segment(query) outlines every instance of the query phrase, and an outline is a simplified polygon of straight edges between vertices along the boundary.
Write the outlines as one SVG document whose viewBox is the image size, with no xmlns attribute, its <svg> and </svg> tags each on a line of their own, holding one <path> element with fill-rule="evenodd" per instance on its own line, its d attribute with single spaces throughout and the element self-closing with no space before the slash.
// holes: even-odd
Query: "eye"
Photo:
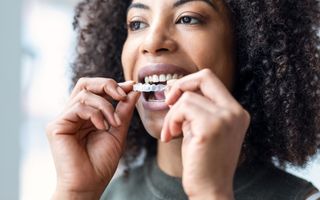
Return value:
<svg viewBox="0 0 320 200">
<path fill-rule="evenodd" d="M 199 18 L 188 16 L 182 16 L 181 19 L 180 17 L 176 23 L 179 24 L 189 24 L 191 25 L 196 24 L 200 24 L 201 22 L 201 20 L 197 19 Z"/>
<path fill-rule="evenodd" d="M 144 28 L 147 27 L 147 24 L 141 21 L 131 21 L 128 25 L 129 29 L 132 31 L 136 31 Z"/>
</svg>

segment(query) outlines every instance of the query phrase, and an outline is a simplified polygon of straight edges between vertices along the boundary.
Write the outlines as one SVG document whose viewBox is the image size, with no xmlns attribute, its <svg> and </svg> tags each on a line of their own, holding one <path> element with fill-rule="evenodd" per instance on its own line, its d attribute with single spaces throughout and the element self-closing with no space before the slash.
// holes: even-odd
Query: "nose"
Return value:
<svg viewBox="0 0 320 200">
<path fill-rule="evenodd" d="M 160 22 L 161 23 L 154 23 L 153 26 L 150 26 L 146 34 L 147 34 L 143 40 L 141 47 L 142 53 L 145 54 L 157 55 L 165 53 L 171 53 L 177 50 L 177 44 L 174 39 L 170 33 L 169 29 Z"/>
</svg>

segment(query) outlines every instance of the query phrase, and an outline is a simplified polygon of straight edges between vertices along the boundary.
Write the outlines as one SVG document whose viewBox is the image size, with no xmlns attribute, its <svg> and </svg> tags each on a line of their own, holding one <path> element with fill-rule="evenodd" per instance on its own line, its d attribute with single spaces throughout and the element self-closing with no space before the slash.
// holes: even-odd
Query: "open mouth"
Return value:
<svg viewBox="0 0 320 200">
<path fill-rule="evenodd" d="M 147 110 L 152 111 L 161 111 L 169 109 L 168 105 L 165 102 L 164 88 L 165 88 L 169 80 L 178 79 L 188 74 L 193 73 L 185 68 L 176 65 L 164 63 L 151 63 L 139 69 L 138 76 L 138 87 L 147 87 L 145 88 L 151 87 L 151 90 L 140 90 L 142 93 L 141 98 L 143 107 Z M 153 89 L 158 88 L 160 89 Z"/>
<path fill-rule="evenodd" d="M 176 74 L 162 74 L 158 75 L 156 74 L 148 75 L 144 77 L 141 77 L 141 83 L 146 86 L 155 85 L 155 86 L 160 85 L 166 85 L 167 83 L 167 81 L 181 78 L 184 75 L 175 73 Z M 143 97 L 149 102 L 163 102 L 165 99 L 164 90 L 160 90 L 162 91 L 154 91 L 146 92 L 142 92 Z"/>
</svg>

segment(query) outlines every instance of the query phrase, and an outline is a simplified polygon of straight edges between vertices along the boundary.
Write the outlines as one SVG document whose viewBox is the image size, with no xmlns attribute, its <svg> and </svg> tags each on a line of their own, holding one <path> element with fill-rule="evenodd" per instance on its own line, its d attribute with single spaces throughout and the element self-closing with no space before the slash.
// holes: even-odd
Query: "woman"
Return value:
<svg viewBox="0 0 320 200">
<path fill-rule="evenodd" d="M 76 61 L 73 66 L 75 84 L 68 103 L 61 115 L 46 127 L 57 171 L 57 186 L 53 199 L 99 199 L 106 187 L 105 199 L 305 199 L 317 196 L 317 189 L 309 183 L 274 167 L 275 163 L 283 167 L 290 164 L 302 167 L 319 148 L 320 95 L 319 40 L 317 33 L 320 21 L 319 4 L 316 0 L 293 1 L 287 0 L 280 1 L 186 0 L 135 0 L 131 1 L 105 0 L 86 0 L 78 5 L 74 25 L 79 35 Z M 166 90 L 161 92 L 138 92 L 133 90 L 134 83 L 153 84 L 166 84 Z M 126 176 L 122 176 L 110 183 L 123 153 L 130 173 Z M 133 168 L 132 164 L 141 152 L 147 153 L 143 166 Z"/>
</svg>

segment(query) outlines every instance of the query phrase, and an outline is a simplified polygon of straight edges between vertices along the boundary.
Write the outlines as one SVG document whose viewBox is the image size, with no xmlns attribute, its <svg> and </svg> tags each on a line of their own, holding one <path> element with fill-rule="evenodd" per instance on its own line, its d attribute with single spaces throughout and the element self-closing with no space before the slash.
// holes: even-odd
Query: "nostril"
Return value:
<svg viewBox="0 0 320 200">
<path fill-rule="evenodd" d="M 161 49 L 157 49 L 156 52 L 169 51 L 167 48 L 159 48 Z"/>
<path fill-rule="evenodd" d="M 152 51 L 145 49 L 143 50 L 143 54 L 150 53 L 155 53 L 166 52 L 170 50 L 166 48 L 159 48 L 158 50 L 157 48 L 155 52 L 152 52 Z"/>
</svg>

